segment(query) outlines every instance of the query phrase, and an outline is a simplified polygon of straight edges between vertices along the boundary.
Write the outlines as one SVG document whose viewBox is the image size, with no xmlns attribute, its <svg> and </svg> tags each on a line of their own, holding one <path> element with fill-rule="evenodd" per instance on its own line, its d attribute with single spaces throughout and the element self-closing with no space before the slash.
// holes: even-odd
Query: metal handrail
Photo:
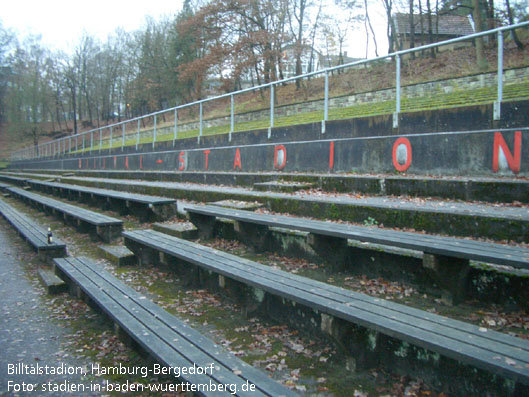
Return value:
<svg viewBox="0 0 529 397">
<path fill-rule="evenodd" d="M 325 133 L 325 124 L 328 119 L 329 95 L 329 73 L 339 70 L 392 58 L 396 60 L 396 104 L 393 116 L 393 126 L 398 127 L 398 117 L 400 113 L 401 91 L 400 60 L 403 55 L 409 54 L 469 40 L 494 34 L 498 34 L 498 80 L 497 99 L 494 105 L 494 116 L 495 120 L 499 119 L 501 114 L 500 108 L 503 94 L 503 32 L 525 27 L 529 27 L 529 21 L 519 23 L 469 35 L 399 51 L 369 59 L 360 60 L 340 65 L 255 86 L 233 92 L 199 100 L 133 118 L 41 144 L 22 149 L 11 155 L 11 161 L 41 157 L 44 151 L 46 157 L 53 156 L 66 153 L 66 139 L 70 140 L 70 146 L 68 152 L 72 152 L 71 139 L 75 139 L 75 150 L 77 150 L 77 139 L 83 136 L 83 149 L 85 144 L 84 135 L 91 134 L 90 143 L 90 151 L 94 150 L 93 141 L 93 134 L 99 132 L 99 150 L 101 150 L 102 142 L 102 133 L 104 129 L 109 129 L 111 133 L 110 138 L 110 148 L 112 148 L 112 131 L 114 127 L 122 126 L 122 149 L 125 145 L 125 124 L 137 121 L 138 125 L 137 130 L 136 147 L 138 147 L 140 132 L 140 120 L 152 117 L 154 118 L 153 149 L 156 142 L 156 117 L 161 114 L 174 111 L 175 117 L 174 137 L 173 144 L 178 138 L 178 110 L 198 105 L 200 109 L 199 114 L 199 141 L 203 133 L 203 105 L 208 102 L 229 98 L 231 103 L 229 140 L 234 130 L 234 96 L 249 92 L 270 88 L 270 115 L 269 134 L 274 125 L 274 86 L 323 74 L 325 75 L 324 98 L 324 118 L 322 122 L 322 132 Z"/>
</svg>

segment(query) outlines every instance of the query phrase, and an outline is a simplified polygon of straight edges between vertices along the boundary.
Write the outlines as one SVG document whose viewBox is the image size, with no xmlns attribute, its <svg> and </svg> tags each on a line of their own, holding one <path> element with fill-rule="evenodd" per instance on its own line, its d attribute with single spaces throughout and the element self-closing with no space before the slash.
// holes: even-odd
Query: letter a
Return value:
<svg viewBox="0 0 529 397">
<path fill-rule="evenodd" d="M 239 170 L 242 170 L 241 160 L 240 151 L 238 147 L 236 150 L 234 162 L 233 167 L 234 171 L 238 166 Z"/>
</svg>

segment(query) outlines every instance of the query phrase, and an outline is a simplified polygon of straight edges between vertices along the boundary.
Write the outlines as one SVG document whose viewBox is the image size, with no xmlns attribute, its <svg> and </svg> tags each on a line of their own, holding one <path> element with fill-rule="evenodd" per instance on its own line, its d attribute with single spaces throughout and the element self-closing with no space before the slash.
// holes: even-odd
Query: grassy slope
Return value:
<svg viewBox="0 0 529 397">
<path fill-rule="evenodd" d="M 439 53 L 435 59 L 427 57 L 419 57 L 415 59 L 404 58 L 402 64 L 402 86 L 424 82 L 476 74 L 474 48 L 463 48 L 458 50 Z M 395 81 L 394 64 L 382 61 L 367 68 L 363 67 L 352 69 L 347 72 L 330 76 L 330 97 L 334 97 L 394 88 Z M 433 92 L 426 96 L 418 98 L 401 98 L 401 112 L 408 112 L 446 108 L 476 104 L 492 103 L 496 98 L 496 86 L 472 90 L 461 90 L 448 93 Z M 308 101 L 321 99 L 323 94 L 323 78 L 314 78 L 309 80 L 305 80 L 301 89 L 296 89 L 295 84 L 276 87 L 276 107 Z M 333 108 L 329 109 L 329 119 L 333 120 L 389 114 L 394 112 L 395 100 L 359 104 L 351 107 Z M 235 96 L 235 114 L 269 109 L 269 92 L 254 92 Z M 323 117 L 323 110 L 283 116 L 275 116 L 275 127 L 322 121 Z M 517 51 L 508 41 L 504 53 L 504 68 L 512 68 L 529 65 L 529 53 L 525 51 Z M 230 103 L 228 99 L 204 104 L 204 114 L 207 119 L 230 116 Z M 529 82 L 516 85 L 508 85 L 504 87 L 504 101 L 523 99 L 529 99 Z M 159 117 L 157 141 L 173 140 L 174 119 L 171 112 L 165 118 Z M 8 139 L 0 134 L 0 159 L 7 158 L 10 151 L 32 143 Z M 235 132 L 269 128 L 269 119 L 266 115 L 262 120 L 238 123 L 234 127 Z M 179 111 L 179 125 L 198 120 L 198 109 L 191 109 L 187 111 Z M 224 126 L 204 128 L 203 135 L 225 134 L 229 132 L 230 126 L 228 120 Z M 494 71 L 497 62 L 496 49 L 492 46 L 487 52 L 489 71 Z M 199 136 L 199 129 L 179 131 L 179 139 Z M 121 131 L 114 131 L 113 147 L 122 146 Z M 153 129 L 151 119 L 139 132 L 147 133 Z M 136 138 L 135 134 L 126 139 L 125 145 L 136 145 Z M 152 137 L 141 138 L 140 143 L 152 142 Z M 109 149 L 109 143 L 104 141 L 100 149 Z M 127 125 L 127 131 L 135 131 L 135 126 Z M 95 134 L 96 144 L 99 137 Z M 106 130 L 104 138 L 108 135 Z M 529 38 L 524 39 L 529 42 Z"/>
</svg>

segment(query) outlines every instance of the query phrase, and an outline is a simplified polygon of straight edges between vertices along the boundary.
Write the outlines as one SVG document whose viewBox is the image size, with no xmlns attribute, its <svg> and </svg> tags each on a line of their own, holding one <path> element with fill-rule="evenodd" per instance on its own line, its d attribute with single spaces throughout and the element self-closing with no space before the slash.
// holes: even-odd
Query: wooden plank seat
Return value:
<svg viewBox="0 0 529 397">
<path fill-rule="evenodd" d="M 190 264 L 199 269 L 198 282 L 220 290 L 233 289 L 240 292 L 243 285 L 249 289 L 242 296 L 253 301 L 247 305 L 258 305 L 274 318 L 278 318 L 298 324 L 305 330 L 324 331 L 337 339 L 344 350 L 350 352 L 357 366 L 374 361 L 378 365 L 387 365 L 394 370 L 400 368 L 416 368 L 424 376 L 428 373 L 425 367 L 432 366 L 428 376 L 441 377 L 448 370 L 445 380 L 451 383 L 458 393 L 491 388 L 490 377 L 506 379 L 503 384 L 508 390 L 499 392 L 508 394 L 524 390 L 529 382 L 529 341 L 381 299 L 333 286 L 248 260 L 185 240 L 151 230 L 138 230 L 123 232 L 125 244 L 143 260 L 163 261 L 188 270 Z M 182 261 L 189 265 L 179 265 Z"/>
<path fill-rule="evenodd" d="M 330 258 L 335 261 L 345 261 L 347 239 L 414 250 L 423 252 L 423 267 L 430 269 L 437 278 L 438 284 L 451 298 L 452 302 L 456 303 L 464 299 L 470 260 L 480 261 L 529 270 L 529 249 L 481 241 L 408 232 L 306 219 L 282 215 L 272 215 L 208 205 L 185 205 L 184 210 L 188 212 L 193 223 L 206 234 L 210 234 L 215 218 L 223 218 L 235 220 L 237 230 L 242 232 L 250 244 L 265 244 L 268 227 L 274 227 L 309 232 L 309 244 L 324 257 Z"/>
<path fill-rule="evenodd" d="M 119 237 L 123 227 L 123 222 L 118 219 L 69 204 L 14 187 L 7 189 L 7 191 L 27 202 L 37 207 L 42 208 L 55 214 L 60 213 L 65 221 L 69 221 L 81 231 L 85 231 L 98 236 L 102 241 L 109 242 L 115 238 Z"/>
<path fill-rule="evenodd" d="M 164 197 L 124 192 L 112 190 L 53 182 L 30 179 L 25 182 L 31 187 L 44 192 L 55 194 L 59 194 L 70 199 L 76 199 L 97 205 L 107 205 L 123 214 L 132 214 L 145 221 L 149 220 L 164 221 L 176 214 L 176 200 Z"/>
<path fill-rule="evenodd" d="M 195 394 L 209 396 L 229 395 L 246 396 L 296 396 L 293 392 L 271 379 L 262 372 L 234 356 L 208 338 L 198 332 L 113 276 L 88 259 L 82 257 L 76 258 L 69 257 L 54 260 L 58 275 L 73 283 L 114 321 L 120 332 L 124 332 L 161 364 L 166 367 L 192 368 L 194 366 L 211 369 L 204 374 L 184 374 L 181 379 L 197 386 L 206 385 L 208 390 L 200 390 Z M 255 391 L 248 390 L 248 385 L 255 385 Z M 224 393 L 217 391 L 221 387 L 226 389 Z M 231 395 L 235 386 L 237 392 Z"/>
<path fill-rule="evenodd" d="M 48 244 L 48 231 L 40 226 L 33 220 L 22 214 L 0 198 L 0 212 L 4 217 L 18 232 L 35 250 L 42 261 L 48 261 L 50 258 L 66 256 L 66 245 L 60 240 L 55 237 L 52 238 L 52 242 Z"/>
<path fill-rule="evenodd" d="M 5 182 L 20 186 L 25 186 L 27 178 L 21 177 L 17 177 L 4 174 L 0 174 L 0 180 L 4 181 Z"/>
</svg>

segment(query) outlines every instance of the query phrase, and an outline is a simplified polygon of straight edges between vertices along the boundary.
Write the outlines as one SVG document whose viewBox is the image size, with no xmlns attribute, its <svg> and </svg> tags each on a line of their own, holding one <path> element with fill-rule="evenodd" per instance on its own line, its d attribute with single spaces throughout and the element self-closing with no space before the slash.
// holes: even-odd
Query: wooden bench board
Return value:
<svg viewBox="0 0 529 397">
<path fill-rule="evenodd" d="M 145 195 L 141 194 L 124 192 L 106 189 L 87 187 L 56 182 L 48 182 L 36 180 L 26 180 L 27 183 L 32 186 L 56 188 L 58 189 L 67 190 L 74 192 L 78 192 L 95 195 L 102 197 L 108 197 L 113 199 L 117 199 L 125 201 L 136 202 L 142 204 L 149 204 L 154 206 L 172 204 L 176 202 L 176 200 L 157 196 Z"/>
<path fill-rule="evenodd" d="M 299 230 L 319 235 L 357 240 L 365 242 L 388 245 L 420 251 L 433 254 L 488 262 L 520 268 L 529 269 L 529 249 L 479 241 L 417 233 L 397 231 L 371 227 L 350 225 L 292 217 L 283 215 L 275 215 L 259 214 L 248 211 L 227 209 L 214 206 L 185 205 L 184 210 L 202 215 L 232 219 L 237 221 L 253 223 L 265 226 Z"/>
<path fill-rule="evenodd" d="M 529 342 L 518 338 L 462 322 L 340 288 L 275 269 L 216 250 L 150 230 L 123 233 L 126 243 L 128 239 L 236 280 L 279 296 L 368 328 L 469 364 L 498 373 L 524 383 L 529 383 Z"/>
<path fill-rule="evenodd" d="M 101 214 L 53 199 L 29 192 L 23 190 L 19 188 L 10 188 L 9 191 L 16 195 L 30 200 L 50 208 L 52 208 L 78 219 L 96 226 L 103 226 L 114 225 L 118 226 L 124 224 L 121 220 L 107 216 L 108 215 Z"/>
<path fill-rule="evenodd" d="M 261 372 L 227 352 L 221 347 L 160 307 L 85 258 L 64 258 L 55 261 L 58 267 L 79 284 L 81 288 L 111 316 L 123 329 L 128 331 L 133 338 L 165 365 L 170 366 L 188 367 L 193 365 L 206 366 L 214 361 L 216 368 L 212 377 L 218 384 L 238 384 L 238 395 L 273 396 L 296 395 L 269 378 Z M 195 375 L 186 380 L 196 384 L 209 384 L 210 377 L 206 375 Z M 245 393 L 240 391 L 246 380 L 256 385 L 258 391 Z"/>
<path fill-rule="evenodd" d="M 30 219 L 13 208 L 7 203 L 0 199 L 0 212 L 24 237 L 37 251 L 61 251 L 65 252 L 67 246 L 62 241 L 54 237 L 54 240 L 52 244 L 48 244 L 47 237 L 47 231 L 36 225 L 35 221 L 31 220 Z"/>
<path fill-rule="evenodd" d="M 24 185 L 26 182 L 27 178 L 24 178 L 6 175 L 4 174 L 0 174 L 0 180 L 8 181 L 9 182 L 19 185 Z"/>
</svg>

